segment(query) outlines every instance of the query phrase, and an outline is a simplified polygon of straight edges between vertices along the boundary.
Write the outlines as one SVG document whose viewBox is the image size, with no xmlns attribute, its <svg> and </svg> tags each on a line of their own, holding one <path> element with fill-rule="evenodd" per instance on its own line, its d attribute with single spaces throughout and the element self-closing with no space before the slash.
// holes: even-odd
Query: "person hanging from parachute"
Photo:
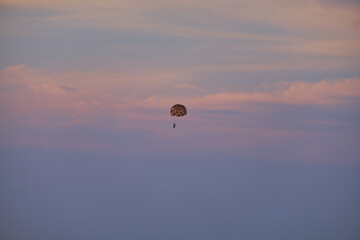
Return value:
<svg viewBox="0 0 360 240">
<path fill-rule="evenodd" d="M 173 118 L 174 116 L 177 117 L 182 117 L 186 115 L 187 114 L 187 110 L 185 106 L 180 104 L 175 104 L 170 110 L 170 114 Z M 174 121 L 173 126 L 174 129 L 176 126 L 176 121 Z"/>
</svg>

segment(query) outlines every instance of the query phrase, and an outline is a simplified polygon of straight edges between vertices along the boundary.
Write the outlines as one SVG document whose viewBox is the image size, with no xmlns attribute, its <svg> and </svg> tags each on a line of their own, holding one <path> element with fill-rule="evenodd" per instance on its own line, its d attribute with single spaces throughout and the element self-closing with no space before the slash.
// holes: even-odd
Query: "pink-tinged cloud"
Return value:
<svg viewBox="0 0 360 240">
<path fill-rule="evenodd" d="M 29 80 L 29 78 L 31 78 L 35 77 L 40 74 L 39 70 L 35 69 L 28 68 L 26 65 L 13 65 L 15 66 L 10 66 L 0 71 L 3 84 L 5 84 L 4 80 L 11 81 L 12 84 L 16 84 L 20 79 L 22 81 L 19 83 L 23 83 Z"/>
<path fill-rule="evenodd" d="M 346 103 L 349 99 L 347 98 L 354 98 L 359 102 L 360 94 L 360 79 L 346 79 L 342 80 L 334 81 L 325 80 L 316 83 L 300 82 L 287 82 L 281 83 L 288 87 L 283 91 L 281 95 L 277 101 L 292 104 L 329 104 Z"/>
<path fill-rule="evenodd" d="M 11 87 L 2 93 L 2 106 L 14 113 L 28 115 L 21 122 L 27 121 L 37 125 L 47 124 L 46 117 L 62 119 L 58 124 L 68 125 L 87 124 L 105 125 L 110 123 L 100 120 L 99 116 L 106 116 L 112 124 L 125 127 L 135 126 L 146 119 L 150 121 L 168 121 L 168 108 L 176 103 L 183 103 L 192 110 L 232 110 L 253 113 L 265 111 L 271 112 L 271 108 L 265 107 L 267 103 L 298 106 L 308 105 L 312 106 L 321 105 L 330 106 L 338 104 L 352 104 L 360 101 L 360 83 L 359 79 L 325 80 L 318 82 L 281 82 L 271 85 L 267 84 L 264 88 L 252 93 L 240 92 L 226 92 L 210 93 L 190 83 L 183 83 L 182 77 L 169 76 L 158 74 L 120 75 L 91 76 L 91 74 L 69 74 L 44 72 L 21 65 L 8 67 L 2 71 L 1 85 Z M 157 94 L 150 97 L 143 97 L 144 93 L 149 94 Z M 256 108 L 250 103 L 257 103 Z M 145 76 L 148 81 L 143 81 Z M 190 89 L 192 94 L 187 94 Z M 194 121 L 204 121 L 199 119 Z M 182 89 L 179 93 L 178 89 Z"/>
<path fill-rule="evenodd" d="M 348 103 L 360 100 L 360 79 L 325 80 L 318 82 L 292 81 L 283 81 L 270 85 L 264 83 L 263 88 L 251 93 L 241 92 L 225 92 L 209 93 L 193 84 L 183 83 L 181 77 L 169 76 L 162 78 L 160 74 L 150 74 L 142 73 L 133 76 L 123 75 L 92 76 L 88 74 L 60 74 L 44 72 L 21 65 L 8 67 L 2 71 L 2 85 L 13 86 L 12 90 L 5 91 L 4 96 L 16 102 L 17 98 L 40 100 L 44 103 L 31 107 L 29 102 L 23 102 L 25 107 L 35 108 L 40 109 L 50 103 L 55 102 L 59 108 L 63 104 L 63 109 L 86 108 L 90 111 L 99 108 L 131 110 L 131 108 L 138 110 L 142 108 L 149 109 L 159 109 L 166 108 L 179 101 L 198 109 L 240 109 L 242 104 L 255 102 L 260 103 L 272 103 L 292 105 L 326 105 Z M 156 93 L 152 96 L 144 98 L 143 93 Z M 15 97 L 11 91 L 22 92 Z M 192 90 L 189 96 L 187 90 Z M 183 89 L 179 93 L 178 88 Z"/>
<path fill-rule="evenodd" d="M 353 103 L 358 104 L 360 99 L 360 83 L 359 79 L 325 80 L 318 82 L 281 82 L 274 84 L 267 84 L 253 93 L 239 92 L 229 92 L 209 93 L 190 83 L 184 88 L 179 88 L 184 82 L 183 78 L 171 78 L 170 84 L 164 78 L 148 74 L 147 81 L 142 84 L 144 73 L 131 76 L 131 81 L 123 75 L 104 75 L 100 78 L 89 74 L 44 72 L 40 70 L 29 69 L 25 66 L 18 66 L 5 69 L 2 73 L 1 82 L 2 92 L 1 111 L 5 113 L 0 119 L 0 123 L 4 137 L 0 138 L 1 144 L 16 144 L 52 146 L 60 148 L 103 149 L 114 151 L 127 151 L 131 149 L 141 149 L 147 151 L 175 150 L 179 145 L 187 151 L 200 152 L 210 149 L 214 151 L 224 151 L 251 156 L 265 155 L 280 159 L 294 156 L 294 150 L 281 147 L 291 143 L 301 143 L 297 151 L 310 148 L 307 143 L 312 139 L 324 140 L 328 138 L 316 128 L 329 128 L 329 137 L 336 137 L 337 132 L 331 132 L 335 128 L 340 129 L 346 124 L 337 118 L 311 118 L 309 113 L 294 119 L 290 118 L 288 114 L 283 114 L 281 109 L 288 111 L 299 106 L 314 106 L 331 111 L 339 105 L 354 108 Z M 169 108 L 176 103 L 184 103 L 188 108 L 189 115 L 179 120 L 177 129 L 173 130 L 171 126 L 174 119 L 170 117 Z M 341 140 L 349 144 L 353 139 L 347 135 Z M 274 108 L 269 107 L 269 103 L 282 106 L 274 112 Z M 153 97 L 147 97 L 144 93 L 154 93 Z M 266 149 L 258 152 L 258 148 Z"/>
<path fill-rule="evenodd" d="M 60 120 L 61 118 L 64 124 L 102 124 L 98 117 L 93 117 L 103 115 L 110 116 L 117 125 L 131 125 L 131 121 L 121 121 L 118 119 L 144 119 L 143 114 L 136 103 L 140 100 L 142 95 L 156 92 L 163 91 L 170 87 L 176 89 L 175 85 L 177 84 L 179 76 L 173 74 L 159 73 L 118 74 L 68 73 L 54 73 L 29 68 L 23 65 L 9 67 L 1 71 L 1 86 L 6 87 L 2 94 L 2 108 L 18 114 L 22 113 L 27 115 L 26 121 L 32 118 L 32 123 L 37 121 L 39 125 L 46 123 L 46 118 L 49 117 L 49 111 L 53 114 L 52 118 L 56 118 L 57 113 Z"/>
<path fill-rule="evenodd" d="M 359 101 L 360 97 L 360 79 L 345 79 L 343 80 L 325 80 L 313 83 L 300 81 L 294 82 L 280 82 L 271 86 L 272 90 L 266 89 L 253 93 L 231 92 L 223 92 L 211 94 L 204 94 L 194 97 L 166 97 L 154 96 L 145 100 L 143 104 L 150 107 L 164 107 L 168 105 L 172 102 L 183 102 L 199 109 L 236 110 L 244 109 L 242 104 L 251 103 L 273 103 L 291 105 L 327 105 L 349 103 Z"/>
<path fill-rule="evenodd" d="M 177 88 L 188 89 L 192 89 L 196 88 L 196 85 L 187 83 L 180 83 L 176 85 Z"/>
</svg>

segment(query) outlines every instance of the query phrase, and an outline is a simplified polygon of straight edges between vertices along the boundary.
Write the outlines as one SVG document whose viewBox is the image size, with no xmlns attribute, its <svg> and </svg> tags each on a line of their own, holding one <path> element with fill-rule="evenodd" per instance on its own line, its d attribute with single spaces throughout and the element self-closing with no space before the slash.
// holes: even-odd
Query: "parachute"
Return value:
<svg viewBox="0 0 360 240">
<path fill-rule="evenodd" d="M 170 110 L 170 115 L 174 117 L 174 116 L 178 117 L 182 117 L 186 115 L 187 114 L 187 110 L 185 106 L 180 104 L 175 104 Z M 173 127 L 174 129 L 176 125 L 176 122 L 174 122 Z"/>
<path fill-rule="evenodd" d="M 187 114 L 187 110 L 185 106 L 180 104 L 177 104 L 173 106 L 170 111 L 171 116 L 174 116 L 181 117 Z"/>
</svg>

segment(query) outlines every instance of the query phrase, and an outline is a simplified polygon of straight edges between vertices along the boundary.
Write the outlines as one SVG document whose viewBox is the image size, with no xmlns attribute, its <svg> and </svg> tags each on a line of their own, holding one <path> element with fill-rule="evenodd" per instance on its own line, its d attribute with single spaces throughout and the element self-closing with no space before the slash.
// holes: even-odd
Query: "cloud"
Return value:
<svg viewBox="0 0 360 240">
<path fill-rule="evenodd" d="M 80 109 L 90 111 L 123 109 L 121 113 L 136 116 L 139 109 L 161 109 L 166 108 L 175 102 L 181 102 L 194 108 L 206 110 L 225 110 L 248 109 L 247 105 L 251 103 L 294 105 L 320 105 L 349 104 L 360 101 L 360 80 L 355 78 L 332 80 L 324 80 L 317 82 L 293 81 L 283 81 L 272 84 L 267 84 L 253 92 L 231 92 L 227 91 L 219 92 L 214 89 L 209 91 L 182 91 L 176 89 L 198 89 L 194 84 L 181 82 L 182 77 L 174 75 L 141 73 L 133 75 L 101 75 L 52 73 L 29 68 L 23 65 L 9 67 L 1 71 L 2 75 L 1 85 L 13 86 L 12 90 L 5 91 L 4 96 L 20 107 L 34 109 L 40 109 L 49 105 L 61 108 L 65 111 L 71 111 L 75 112 Z M 36 105 L 30 104 L 30 99 L 35 99 L 42 103 Z M 17 92 L 16 97 L 13 95 Z"/>
<path fill-rule="evenodd" d="M 196 88 L 196 85 L 187 83 L 181 83 L 176 85 L 177 88 L 188 89 L 192 89 Z"/>
<path fill-rule="evenodd" d="M 29 68 L 25 65 L 13 65 L 15 66 L 10 66 L 0 71 L 3 78 L 6 77 L 4 78 L 20 77 L 24 80 L 28 79 L 28 78 L 36 75 L 40 72 L 36 69 L 33 69 Z"/>
<path fill-rule="evenodd" d="M 261 103 L 265 104 L 270 103 L 290 105 L 324 105 L 343 104 L 355 102 L 359 102 L 360 98 L 360 79 L 344 79 L 342 80 L 325 80 L 318 82 L 305 82 L 301 81 L 293 82 L 279 82 L 271 86 L 268 85 L 268 89 L 264 89 L 264 91 L 258 91 L 253 93 L 231 92 L 222 92 L 202 95 L 190 98 L 188 97 L 181 98 L 154 96 L 145 100 L 142 104 L 154 107 L 164 107 L 171 102 L 184 102 L 191 106 L 199 109 L 226 110 L 239 110 L 245 108 L 247 103 Z"/>
<path fill-rule="evenodd" d="M 177 81 L 184 77 L 171 73 L 156 73 L 140 72 L 132 74 L 68 73 L 49 72 L 30 68 L 25 65 L 20 65 L 16 66 L 11 66 L 1 71 L 0 86 L 2 90 L 1 99 L 1 109 L 9 113 L 7 119 L 15 118 L 19 119 L 18 114 L 27 116 L 22 118 L 22 122 L 28 121 L 38 125 L 48 124 L 47 120 L 51 111 L 52 118 L 58 118 L 62 124 L 86 124 L 105 125 L 109 123 L 119 125 L 126 125 L 130 123 L 119 119 L 144 119 L 144 115 L 152 109 L 143 109 L 140 112 L 138 101 L 147 95 L 166 91 L 170 93 L 178 91 L 175 86 Z M 36 114 L 28 115 L 31 111 Z M 106 116 L 104 121 L 101 116 Z"/>
<path fill-rule="evenodd" d="M 33 8 L 40 7 L 44 9 L 57 10 L 58 14 L 42 19 L 46 22 L 67 28 L 89 27 L 98 28 L 118 28 L 145 32 L 149 31 L 178 36 L 190 37 L 248 39 L 270 41 L 276 40 L 283 41 L 298 42 L 299 39 L 307 44 L 314 40 L 327 40 L 335 38 L 345 40 L 356 40 L 359 36 L 356 23 L 360 23 L 360 18 L 358 14 L 359 4 L 351 4 L 339 2 L 335 5 L 327 5 L 322 1 L 301 0 L 291 1 L 278 0 L 272 1 L 240 1 L 235 0 L 215 1 L 204 0 L 192 1 L 176 1 L 166 2 L 158 0 L 120 1 L 109 0 L 100 2 L 95 0 L 74 2 L 69 0 L 58 2 L 52 2 L 40 0 L 25 1 L 21 0 L 13 1 L 5 0 L 2 4 L 6 6 L 29 7 Z M 269 33 L 268 28 L 280 30 Z M 257 27 L 260 31 L 256 33 L 252 31 Z M 279 31 L 285 33 L 279 35 Z M 163 13 L 170 13 L 168 16 Z M 321 39 L 311 39 L 313 37 Z"/>
<path fill-rule="evenodd" d="M 330 104 L 345 103 L 352 99 L 359 101 L 360 95 L 360 79 L 345 79 L 343 80 L 334 81 L 324 80 L 316 83 L 300 82 L 287 82 L 279 83 L 287 87 L 284 91 L 282 91 L 281 95 L 276 101 L 292 104 L 302 104 L 306 105 L 317 104 Z"/>
<path fill-rule="evenodd" d="M 41 85 L 29 85 L 31 86 L 29 87 L 38 92 L 46 92 L 52 94 L 58 95 L 62 94 L 66 94 L 73 91 L 74 89 L 74 88 L 63 86 L 59 86 L 51 84 L 43 84 Z"/>
<path fill-rule="evenodd" d="M 317 1 L 237 1 L 233 0 L 217 1 L 202 0 L 198 1 L 172 1 L 168 2 L 144 0 L 134 1 L 76 1 L 76 3 L 67 0 L 59 2 L 36 0 L 27 1 L 19 0 L 14 1 L 6 0 L 1 4 L 29 11 L 35 11 L 35 15 L 48 10 L 50 14 L 40 14 L 42 17 L 32 17 L 32 13 L 25 16 L 18 14 L 10 19 L 6 18 L 1 21 L 1 33 L 10 49 L 4 49 L 3 58 L 4 65 L 7 59 L 17 62 L 22 62 L 54 69 L 90 69 L 118 71 L 136 71 L 141 68 L 160 72 L 165 69 L 184 74 L 227 71 L 247 72 L 289 70 L 357 70 L 360 62 L 359 33 L 360 19 L 356 6 L 345 4 L 328 5 Z"/>
<path fill-rule="evenodd" d="M 1 109 L 0 128 L 4 134 L 0 139 L 1 144 L 45 146 L 59 148 L 99 149 L 122 152 L 137 149 L 144 151 L 160 152 L 166 149 L 171 150 L 180 147 L 190 152 L 201 152 L 209 149 L 219 152 L 230 152 L 242 155 L 291 159 L 303 149 L 317 150 L 312 145 L 325 149 L 326 141 L 331 138 L 330 145 L 337 149 L 344 148 L 350 150 L 348 143 L 357 138 L 348 133 L 356 128 L 356 119 L 350 120 L 359 104 L 360 98 L 360 80 L 354 78 L 314 82 L 296 81 L 284 81 L 273 84 L 267 84 L 253 92 L 214 92 L 204 92 L 199 89 L 188 91 L 175 86 L 194 88 L 190 83 L 184 84 L 183 78 L 155 73 L 134 75 L 99 75 L 87 73 L 60 73 L 37 70 L 23 65 L 10 67 L 3 70 L 0 83 L 1 91 Z M 171 127 L 172 119 L 169 114 L 169 107 L 175 103 L 182 103 L 189 107 L 189 115 L 177 122 L 181 129 L 174 134 Z M 339 132 L 343 134 L 342 139 L 346 144 L 336 146 L 335 138 Z M 316 155 L 325 158 L 327 153 L 323 151 Z M 293 149 L 295 144 L 300 144 L 298 148 Z"/>
</svg>

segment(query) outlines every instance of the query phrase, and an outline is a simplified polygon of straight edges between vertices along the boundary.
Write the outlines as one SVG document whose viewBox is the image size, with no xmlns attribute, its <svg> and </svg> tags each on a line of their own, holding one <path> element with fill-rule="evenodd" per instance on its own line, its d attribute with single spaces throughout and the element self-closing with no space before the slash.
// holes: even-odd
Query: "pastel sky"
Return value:
<svg viewBox="0 0 360 240">
<path fill-rule="evenodd" d="M 269 239 L 360 239 L 360 3 L 356 0 L 181 0 L 85 0 L 0 0 L 0 194 L 0 238 L 5 240 L 30 239 L 197 239 L 246 239 L 250 240 Z M 177 129 L 172 129 L 173 119 L 169 114 L 170 106 L 180 102 L 188 107 L 188 116 L 177 119 Z"/>
</svg>

